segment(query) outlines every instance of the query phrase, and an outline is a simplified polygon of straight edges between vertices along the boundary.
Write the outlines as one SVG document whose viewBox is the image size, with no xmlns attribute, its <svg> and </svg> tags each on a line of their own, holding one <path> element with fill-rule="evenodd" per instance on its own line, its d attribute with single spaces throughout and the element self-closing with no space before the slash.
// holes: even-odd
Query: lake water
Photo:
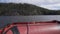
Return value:
<svg viewBox="0 0 60 34">
<path fill-rule="evenodd" d="M 0 25 L 1 27 L 3 23 L 3 26 L 8 23 L 19 22 L 30 22 L 34 21 L 38 22 L 43 21 L 49 21 L 56 20 L 60 21 L 60 15 L 38 15 L 34 16 L 0 16 Z"/>
</svg>

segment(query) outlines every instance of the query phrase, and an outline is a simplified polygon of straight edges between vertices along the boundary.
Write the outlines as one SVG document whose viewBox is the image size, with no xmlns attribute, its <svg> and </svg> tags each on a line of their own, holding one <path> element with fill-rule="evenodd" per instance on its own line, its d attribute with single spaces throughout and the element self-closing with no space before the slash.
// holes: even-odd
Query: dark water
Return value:
<svg viewBox="0 0 60 34">
<path fill-rule="evenodd" d="M 56 20 L 60 21 L 60 15 L 40 15 L 36 16 L 0 16 L 0 27 L 6 25 L 7 23 L 20 22 L 26 22 L 37 21 L 35 22 L 44 21 L 49 21 Z M 2 24 L 3 24 L 3 25 L 2 26 Z"/>
</svg>

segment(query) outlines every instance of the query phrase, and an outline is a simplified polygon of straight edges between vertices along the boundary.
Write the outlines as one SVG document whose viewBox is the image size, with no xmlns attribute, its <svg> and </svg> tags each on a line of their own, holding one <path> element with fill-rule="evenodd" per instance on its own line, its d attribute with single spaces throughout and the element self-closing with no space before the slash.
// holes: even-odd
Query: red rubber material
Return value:
<svg viewBox="0 0 60 34">
<path fill-rule="evenodd" d="M 46 22 L 34 22 L 36 23 L 32 22 L 28 23 L 29 22 L 18 22 L 14 23 L 9 26 L 10 27 L 15 26 L 16 25 L 20 33 L 21 34 L 60 34 L 60 28 L 58 27 L 59 25 L 57 23 L 50 21 Z M 11 30 L 10 30 L 6 33 L 9 34 L 13 34 Z M 8 27 L 6 28 L 5 29 L 6 31 L 8 29 Z M 28 25 L 28 30 L 27 28 Z M 13 26 L 11 26 L 11 25 L 12 25 Z"/>
</svg>

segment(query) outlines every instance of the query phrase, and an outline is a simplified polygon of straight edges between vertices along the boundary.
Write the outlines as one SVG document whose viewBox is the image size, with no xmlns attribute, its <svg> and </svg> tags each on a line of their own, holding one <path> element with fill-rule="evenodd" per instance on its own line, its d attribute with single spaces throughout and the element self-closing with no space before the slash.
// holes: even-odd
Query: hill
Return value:
<svg viewBox="0 0 60 34">
<path fill-rule="evenodd" d="M 57 15 L 57 14 L 60 15 L 60 12 L 60 11 L 50 10 L 49 10 L 45 8 L 39 7 L 35 5 L 29 4 L 23 3 L 25 4 L 19 3 L 20 4 L 10 3 L 0 3 L 0 16 L 17 16 L 24 15 L 22 16 L 29 15 Z M 59 13 L 59 14 L 58 14 L 58 13 Z"/>
</svg>

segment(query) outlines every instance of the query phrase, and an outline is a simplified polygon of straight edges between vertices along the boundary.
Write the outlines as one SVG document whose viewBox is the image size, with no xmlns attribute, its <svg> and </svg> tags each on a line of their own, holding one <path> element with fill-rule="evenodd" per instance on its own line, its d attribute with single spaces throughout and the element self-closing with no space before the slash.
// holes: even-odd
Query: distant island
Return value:
<svg viewBox="0 0 60 34">
<path fill-rule="evenodd" d="M 22 15 L 23 16 L 36 15 L 60 15 L 60 10 L 50 10 L 45 8 L 39 7 L 35 5 L 24 3 L 25 4 L 19 3 L 20 4 L 12 3 L 0 3 L 0 16 L 18 16 Z"/>
</svg>

